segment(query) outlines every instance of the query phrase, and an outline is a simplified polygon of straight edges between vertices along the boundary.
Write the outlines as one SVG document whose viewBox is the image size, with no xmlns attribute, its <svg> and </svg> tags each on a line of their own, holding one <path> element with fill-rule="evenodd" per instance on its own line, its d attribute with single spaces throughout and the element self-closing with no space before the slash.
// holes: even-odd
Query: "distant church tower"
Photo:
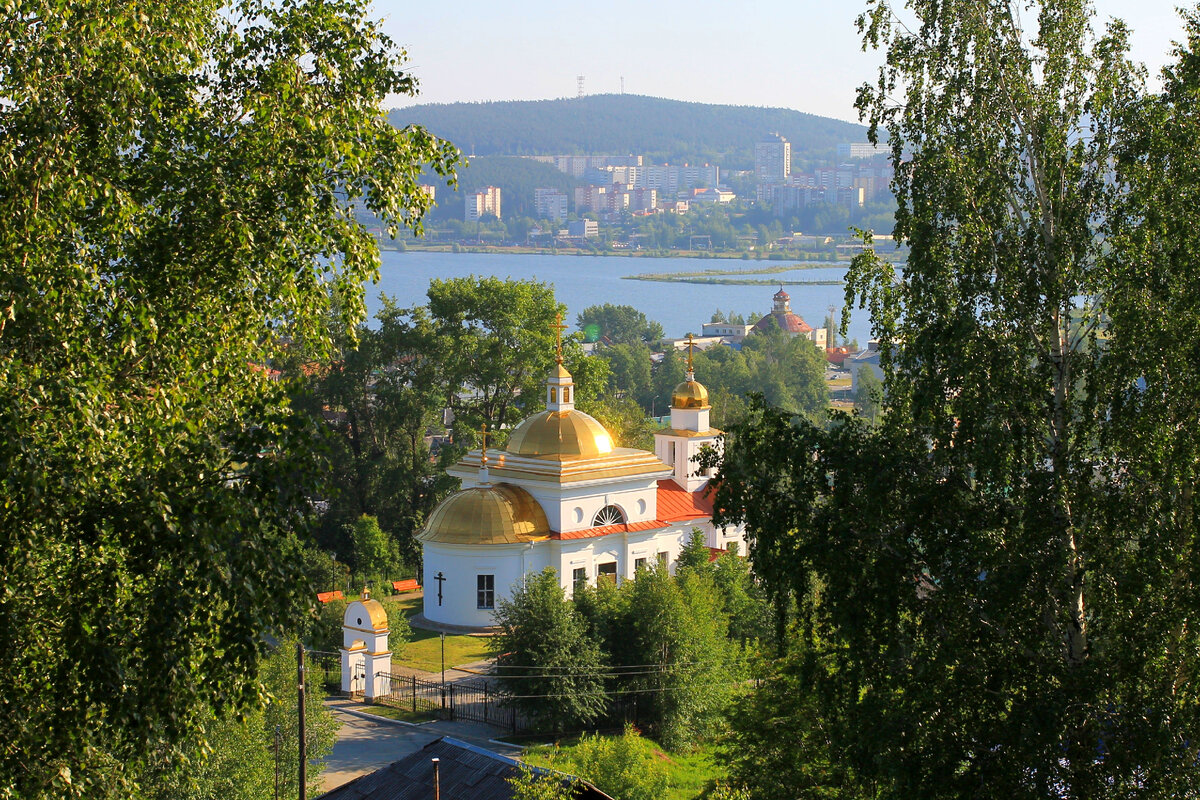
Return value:
<svg viewBox="0 0 1200 800">
<path fill-rule="evenodd" d="M 712 476 L 712 470 L 700 472 L 698 465 L 692 460 L 706 444 L 719 449 L 722 431 L 709 427 L 710 408 L 707 389 L 695 379 L 693 363 L 694 338 L 689 334 L 688 343 L 688 366 L 686 380 L 676 386 L 672 394 L 670 414 L 670 427 L 666 432 L 655 433 L 655 454 L 673 469 L 672 479 L 686 492 L 694 492 L 703 486 Z"/>
</svg>

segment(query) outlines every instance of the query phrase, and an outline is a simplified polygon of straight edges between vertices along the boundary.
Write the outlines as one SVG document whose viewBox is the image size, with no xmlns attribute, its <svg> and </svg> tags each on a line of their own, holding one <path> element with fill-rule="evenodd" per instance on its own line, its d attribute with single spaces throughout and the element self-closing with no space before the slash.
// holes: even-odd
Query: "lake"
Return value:
<svg viewBox="0 0 1200 800">
<path fill-rule="evenodd" d="M 748 261 L 715 259 L 516 254 L 489 254 L 383 251 L 379 283 L 367 286 L 367 303 L 371 316 L 379 309 L 379 293 L 385 293 L 403 307 L 426 303 L 430 280 L 476 275 L 539 281 L 553 285 L 557 299 L 566 305 L 570 324 L 585 307 L 607 303 L 632 306 L 663 326 L 667 337 L 681 337 L 690 331 L 699 334 L 703 323 L 709 321 L 714 310 L 760 316 L 770 311 L 777 285 L 722 285 L 624 280 L 625 276 L 647 273 L 697 272 L 708 269 L 753 271 L 761 268 L 787 266 L 786 262 Z M 791 297 L 791 310 L 815 327 L 822 323 L 831 305 L 840 310 L 845 297 L 842 285 L 797 285 L 784 287 Z M 766 275 L 747 275 L 751 278 L 791 280 L 839 280 L 845 275 L 845 264 Z M 848 335 L 864 345 L 869 338 L 869 319 L 865 310 L 853 314 Z"/>
</svg>

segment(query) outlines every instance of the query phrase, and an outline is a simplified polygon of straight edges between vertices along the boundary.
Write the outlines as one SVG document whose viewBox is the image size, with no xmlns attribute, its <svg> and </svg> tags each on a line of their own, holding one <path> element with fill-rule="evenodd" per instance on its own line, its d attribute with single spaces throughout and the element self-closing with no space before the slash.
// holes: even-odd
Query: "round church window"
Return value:
<svg viewBox="0 0 1200 800">
<path fill-rule="evenodd" d="M 361 626 L 362 624 L 362 619 L 360 618 L 357 619 L 357 624 Z"/>
</svg>

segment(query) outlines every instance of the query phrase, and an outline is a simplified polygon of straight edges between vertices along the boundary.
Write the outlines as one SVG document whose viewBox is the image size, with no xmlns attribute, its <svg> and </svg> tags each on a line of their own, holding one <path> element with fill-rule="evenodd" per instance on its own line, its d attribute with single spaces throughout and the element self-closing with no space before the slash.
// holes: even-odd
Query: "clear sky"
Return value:
<svg viewBox="0 0 1200 800">
<path fill-rule="evenodd" d="M 851 121 L 857 120 L 852 104 L 856 87 L 873 76 L 880 56 L 862 53 L 853 21 L 866 3 L 834 0 L 751 0 L 742 4 L 709 0 L 612 0 L 605 2 L 438 0 L 415 3 L 375 0 L 375 16 L 384 20 L 385 31 L 409 52 L 409 68 L 421 83 L 418 99 L 396 98 L 394 104 L 573 97 L 577 94 L 577 76 L 583 75 L 585 94 L 613 93 L 624 92 L 702 102 L 784 107 Z M 1175 9 L 1184 0 L 1098 0 L 1098 17 L 1122 16 L 1133 28 L 1133 55 L 1156 73 L 1166 61 L 1172 42 L 1183 35 Z"/>
</svg>

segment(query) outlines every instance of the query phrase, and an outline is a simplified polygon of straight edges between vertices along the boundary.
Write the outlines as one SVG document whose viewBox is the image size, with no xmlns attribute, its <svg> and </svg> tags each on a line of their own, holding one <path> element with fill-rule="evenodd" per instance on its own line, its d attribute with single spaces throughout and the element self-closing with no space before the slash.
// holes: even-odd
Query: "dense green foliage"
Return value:
<svg viewBox="0 0 1200 800">
<path fill-rule="evenodd" d="M 385 299 L 376 326 L 360 325 L 353 336 L 338 337 L 338 348 L 329 358 L 315 358 L 293 346 L 280 366 L 293 378 L 295 408 L 305 411 L 324 433 L 325 454 L 332 476 L 327 489 L 316 497 L 324 506 L 318 541 L 343 563 L 355 566 L 357 584 L 365 578 L 397 579 L 419 562 L 419 549 L 413 537 L 434 506 L 455 484 L 444 472 L 445 461 L 432 460 L 426 433 L 439 427 L 449 389 L 443 363 L 447 346 L 425 308 L 400 309 Z M 379 545 L 381 557 L 372 555 L 360 562 L 351 532 L 365 514 L 375 518 L 407 564 L 403 570 L 384 542 Z"/>
<path fill-rule="evenodd" d="M 715 163 L 729 170 L 754 169 L 754 145 L 767 133 L 778 132 L 792 142 L 793 169 L 801 169 L 810 161 L 833 162 L 838 142 L 863 141 L 865 133 L 862 126 L 786 109 L 712 105 L 633 95 L 593 95 L 576 99 L 416 105 L 391 111 L 390 118 L 397 126 L 419 123 L 438 135 L 458 143 L 466 152 L 482 155 L 643 154 L 657 163 Z"/>
<path fill-rule="evenodd" d="M 713 425 L 726 425 L 740 418 L 744 397 L 755 392 L 763 394 L 771 405 L 793 412 L 819 417 L 828 406 L 828 389 L 825 379 L 826 360 L 824 352 L 807 339 L 788 336 L 776 330 L 750 336 L 743 341 L 740 351 L 722 346 L 694 353 L 695 378 L 708 389 L 713 407 Z"/>
<path fill-rule="evenodd" d="M 352 545 L 355 583 L 361 582 L 366 585 L 375 587 L 376 592 L 390 590 L 389 581 L 399 577 L 403 562 L 398 544 L 381 529 L 378 520 L 374 517 L 365 514 L 349 526 L 348 534 Z"/>
<path fill-rule="evenodd" d="M 883 404 L 883 384 L 870 366 L 864 366 L 859 369 L 857 376 L 857 385 L 854 391 L 854 407 L 863 417 L 872 422 L 877 422 L 881 413 Z"/>
<path fill-rule="evenodd" d="M 179 745 L 157 754 L 156 771 L 147 776 L 146 800 L 266 800 L 275 796 L 277 767 L 279 798 L 296 797 L 298 785 L 298 715 L 296 641 L 288 638 L 263 659 L 259 675 L 266 694 L 265 703 L 239 718 L 216 716 L 211 710 L 202 716 L 192 734 Z M 308 792 L 312 797 L 320 790 L 320 775 L 325 757 L 332 751 L 340 724 L 324 704 L 325 697 L 318 672 L 305 670 L 305 719 Z"/>
<path fill-rule="evenodd" d="M 576 793 L 573 779 L 551 772 L 536 771 L 525 764 L 520 764 L 519 773 L 509 778 L 508 782 L 512 789 L 513 800 L 574 800 Z"/>
<path fill-rule="evenodd" d="M 285 372 L 296 376 L 299 388 L 294 399 L 326 433 L 327 456 L 334 474 L 327 491 L 319 496 L 324 505 L 318 542 L 355 570 L 355 581 L 399 578 L 413 573 L 420 562 L 420 547 L 415 537 L 434 507 L 458 482 L 444 471 L 470 444 L 478 444 L 481 424 L 496 432 L 542 406 L 544 377 L 554 358 L 553 320 L 563 309 L 547 284 L 473 277 L 431 283 L 429 305 L 401 309 L 385 297 L 375 326 L 360 325 L 354 338 L 344 337 L 332 359 L 313 360 L 296 348 L 288 354 Z M 604 360 L 585 358 L 575 338 L 564 341 L 565 364 L 572 370 L 581 404 L 602 408 L 608 374 Z M 390 542 L 380 542 L 365 559 L 360 561 L 352 533 L 363 514 L 375 518 Z M 390 554 L 398 546 L 403 566 Z M 442 416 L 449 408 L 453 418 L 448 425 Z M 503 444 L 497 436 L 488 442 L 492 447 Z M 434 453 L 433 434 L 440 437 Z"/>
<path fill-rule="evenodd" d="M 737 582 L 716 580 L 705 549 L 704 566 L 682 567 L 676 578 L 660 567 L 639 569 L 637 579 L 614 586 L 610 580 L 576 588 L 573 603 L 587 622 L 590 635 L 599 641 L 611 670 L 607 688 L 615 698 L 637 702 L 638 718 L 653 730 L 666 747 L 678 749 L 714 735 L 720 726 L 720 713 L 728 699 L 731 686 L 741 673 L 741 649 L 732 639 L 728 608 L 762 616 L 763 607 L 743 607 L 735 596 L 723 594 Z M 749 580 L 746 560 L 737 559 L 742 574 Z"/>
<path fill-rule="evenodd" d="M 868 251 L 850 270 L 848 299 L 869 305 L 883 352 L 887 409 L 879 425 L 845 415 L 822 427 L 755 404 L 727 448 L 717 506 L 746 521 L 755 569 L 772 594 L 789 596 L 798 610 L 789 663 L 741 708 L 734 769 L 758 798 L 806 793 L 835 797 L 1170 798 L 1200 795 L 1196 742 L 1200 742 L 1200 662 L 1192 616 L 1200 603 L 1196 501 L 1196 359 L 1166 345 L 1191 338 L 1197 327 L 1195 205 L 1179 200 L 1195 196 L 1199 25 L 1194 15 L 1161 96 L 1144 96 L 1140 72 L 1125 61 L 1127 31 L 1117 22 L 1097 36 L 1085 1 L 1051 0 L 1034 4 L 915 1 L 904 25 L 882 4 L 864 20 L 867 39 L 888 49 L 879 83 L 859 95 L 863 110 L 890 132 L 894 154 L 913 153 L 898 174 L 897 232 L 912 248 L 902 275 Z M 790 747 L 772 733 L 792 732 Z"/>
<path fill-rule="evenodd" d="M 728 637 L 729 625 L 717 587 L 711 576 L 699 570 L 682 570 L 676 579 L 663 568 L 643 570 L 630 587 L 628 624 L 622 628 L 631 638 L 628 647 L 635 664 L 655 665 L 648 673 L 630 678 L 630 684 L 645 693 L 638 697 L 649 708 L 658 738 L 667 749 L 680 749 L 714 735 L 719 725 L 719 715 L 728 701 L 730 690 L 739 673 L 738 652 Z"/>
<path fill-rule="evenodd" d="M 152 752 L 198 734 L 199 721 L 255 704 L 264 634 L 278 633 L 308 589 L 293 560 L 286 558 L 316 482 L 312 432 L 261 369 L 291 336 L 321 348 L 333 297 L 346 320 L 362 314 L 362 282 L 379 267 L 375 240 L 355 222 L 355 206 L 364 205 L 393 225 L 416 226 L 428 203 L 414 182 L 422 163 L 449 171 L 457 151 L 419 129 L 396 130 L 376 110 L 384 97 L 414 90 L 399 53 L 354 0 L 213 3 L 132 3 L 16 0 L 0 16 L 0 264 L 0 653 L 0 797 L 131 796 Z"/>
<path fill-rule="evenodd" d="M 588 634 L 585 622 L 566 598 L 555 570 L 548 567 L 540 573 L 527 577 L 524 584 L 516 588 L 511 597 L 497 601 L 495 618 L 501 633 L 489 640 L 489 648 L 495 656 L 495 670 L 501 686 L 509 693 L 512 705 L 542 729 L 555 732 L 584 726 L 601 714 L 605 703 L 602 674 L 605 666 L 598 642 Z"/>
<path fill-rule="evenodd" d="M 555 317 L 566 309 L 554 300 L 553 288 L 546 284 L 472 276 L 463 278 L 432 281 L 429 291 L 429 311 L 446 346 L 442 368 L 447 387 L 449 406 L 453 413 L 456 438 L 470 440 L 484 422 L 494 431 L 517 424 L 526 415 L 545 406 L 544 381 L 555 356 Z M 576 342 L 568 337 L 564 341 L 565 366 L 575 373 L 576 395 L 599 395 L 598 387 L 588 385 L 587 366 L 575 367 L 583 358 Z M 460 391 L 460 387 L 470 387 L 470 393 Z"/>
<path fill-rule="evenodd" d="M 647 319 L 646 315 L 632 306 L 605 304 L 586 307 L 577 317 L 577 325 L 584 335 L 585 341 L 591 342 L 602 341 L 607 344 L 627 344 L 656 343 L 664 336 L 661 324 Z"/>
<path fill-rule="evenodd" d="M 571 750 L 569 765 L 570 771 L 615 798 L 626 800 L 660 800 L 665 794 L 668 787 L 668 776 L 665 767 L 656 756 L 654 745 L 641 737 L 632 727 L 626 726 L 621 736 L 584 735 Z"/>
<path fill-rule="evenodd" d="M 678 577 L 660 567 L 639 569 L 636 579 L 616 584 L 608 579 L 574 587 L 574 599 L 567 601 L 555 570 L 548 568 L 517 589 L 510 601 L 501 601 L 495 617 L 503 632 L 489 646 L 497 658 L 498 678 L 522 713 L 549 731 L 577 730 L 602 719 L 617 720 L 633 716 L 656 732 L 665 746 L 677 750 L 713 737 L 721 727 L 721 713 L 743 671 L 743 644 L 752 642 L 761 631 L 765 605 L 749 574 L 747 561 L 729 553 L 714 565 L 708 563 L 708 549 L 702 546 L 703 556 L 693 565 L 680 564 Z"/>
</svg>

